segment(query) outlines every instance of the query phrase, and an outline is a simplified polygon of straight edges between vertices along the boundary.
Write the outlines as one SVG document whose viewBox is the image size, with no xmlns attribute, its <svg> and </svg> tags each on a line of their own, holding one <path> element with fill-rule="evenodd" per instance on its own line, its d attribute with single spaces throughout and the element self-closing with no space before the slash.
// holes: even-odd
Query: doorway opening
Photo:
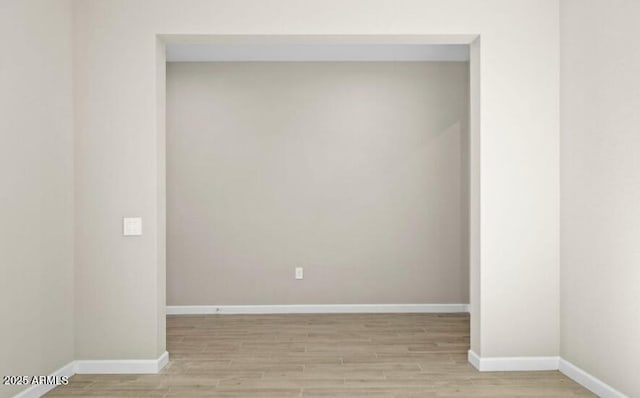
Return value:
<svg viewBox="0 0 640 398">
<path fill-rule="evenodd" d="M 470 55 L 468 38 L 458 39 L 465 44 L 434 45 L 432 37 L 408 44 L 403 42 L 379 43 L 342 38 L 303 44 L 307 37 L 219 38 L 203 44 L 202 39 L 167 41 L 166 87 L 167 199 L 167 314 L 361 313 L 366 312 L 473 312 L 474 284 L 480 277 L 474 246 L 477 208 L 473 198 L 477 197 L 477 127 L 473 50 Z M 479 336 L 479 324 L 471 316 L 471 342 Z"/>
</svg>

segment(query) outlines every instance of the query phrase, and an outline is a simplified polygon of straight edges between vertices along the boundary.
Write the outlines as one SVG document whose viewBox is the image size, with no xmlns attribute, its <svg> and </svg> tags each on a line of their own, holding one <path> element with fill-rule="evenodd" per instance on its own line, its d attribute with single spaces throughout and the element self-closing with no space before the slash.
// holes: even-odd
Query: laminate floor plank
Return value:
<svg viewBox="0 0 640 398">
<path fill-rule="evenodd" d="M 479 372 L 466 361 L 469 347 L 469 316 L 463 314 L 279 314 L 275 315 L 179 315 L 167 317 L 167 349 L 170 354 L 170 363 L 158 375 L 75 375 L 67 386 L 59 386 L 46 395 L 53 397 L 150 397 L 173 398 L 182 397 L 275 398 L 360 398 L 424 398 L 515 397 L 528 398 L 595 397 L 590 392 L 558 372 Z"/>
</svg>

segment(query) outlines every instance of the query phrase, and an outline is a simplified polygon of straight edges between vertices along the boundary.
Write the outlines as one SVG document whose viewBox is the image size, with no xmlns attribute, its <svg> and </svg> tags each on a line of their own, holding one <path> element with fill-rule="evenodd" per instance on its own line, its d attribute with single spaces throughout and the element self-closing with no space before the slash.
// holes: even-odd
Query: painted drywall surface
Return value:
<svg viewBox="0 0 640 398">
<path fill-rule="evenodd" d="M 226 63 L 169 63 L 167 77 L 167 212 L 168 222 L 167 303 L 171 305 L 445 303 L 468 303 L 468 244 L 466 237 L 467 170 L 468 64 L 460 62 L 412 62 Z M 294 280 L 294 267 L 304 267 L 305 279 Z"/>
<path fill-rule="evenodd" d="M 640 31 L 637 21 L 640 5 L 637 1 L 596 1 L 563 0 L 561 4 L 562 43 L 561 94 L 562 136 L 561 144 L 561 232 L 561 293 L 561 345 L 563 358 L 630 396 L 640 396 L 640 382 L 636 374 L 640 366 L 640 246 L 637 241 L 640 234 L 640 136 L 637 129 L 640 124 L 640 52 L 632 50 Z"/>
<path fill-rule="evenodd" d="M 166 199 L 167 195 L 166 188 L 166 116 L 164 112 L 156 112 L 156 137 L 158 144 L 158 148 L 156 152 L 158 185 L 157 190 L 158 203 L 157 210 L 157 226 L 158 230 L 156 235 L 157 243 L 156 249 L 158 258 L 157 263 L 156 286 L 165 286 L 166 274 Z M 166 109 L 166 50 L 164 42 L 157 40 L 156 45 L 156 109 Z M 157 305 L 156 312 L 158 321 L 157 328 L 157 351 L 161 354 L 166 350 L 166 288 L 159 288 L 156 293 L 157 297 Z"/>
<path fill-rule="evenodd" d="M 73 152 L 71 73 L 71 5 L 68 0 L 17 0 L 1 2 L 0 7 L 0 35 L 4 52 L 0 57 L 0 180 L 0 345 L 0 375 L 47 375 L 73 360 Z M 12 396 L 23 388 L 0 385 L 0 397 Z"/>
<path fill-rule="evenodd" d="M 476 38 L 470 45 L 469 52 L 470 57 L 469 66 L 469 129 L 467 147 L 469 152 L 467 157 L 468 163 L 468 182 L 467 221 L 469 226 L 467 238 L 469 245 L 469 297 L 470 301 L 469 310 L 472 315 L 470 319 L 470 348 L 479 355 L 481 336 L 481 304 L 480 267 L 480 244 L 481 240 L 480 233 L 480 147 L 480 84 L 481 80 L 480 69 L 480 38 Z"/>
<path fill-rule="evenodd" d="M 76 114 L 77 288 L 77 350 L 79 358 L 156 358 L 160 352 L 158 289 L 165 289 L 160 263 L 157 217 L 162 207 L 159 192 L 157 114 L 156 69 L 156 34 L 246 34 L 377 35 L 429 35 L 482 35 L 480 124 L 482 129 L 480 156 L 480 260 L 482 279 L 474 281 L 481 297 L 481 340 L 472 342 L 472 348 L 482 356 L 554 355 L 558 353 L 559 319 L 559 113 L 559 9 L 557 0 L 528 0 L 454 1 L 444 0 L 305 1 L 293 0 L 264 1 L 144 0 L 113 1 L 87 0 L 75 2 L 75 33 L 74 74 Z M 122 215 L 143 215 L 145 235 L 134 240 L 119 236 Z"/>
</svg>

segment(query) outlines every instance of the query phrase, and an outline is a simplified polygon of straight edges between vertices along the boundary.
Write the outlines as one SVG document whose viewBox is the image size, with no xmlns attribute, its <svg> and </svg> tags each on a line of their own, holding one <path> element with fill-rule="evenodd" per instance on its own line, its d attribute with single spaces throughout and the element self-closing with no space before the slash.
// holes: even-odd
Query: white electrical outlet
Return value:
<svg viewBox="0 0 640 398">
<path fill-rule="evenodd" d="M 299 280 L 303 279 L 303 268 L 301 267 L 296 267 L 295 270 L 295 279 Z"/>
</svg>

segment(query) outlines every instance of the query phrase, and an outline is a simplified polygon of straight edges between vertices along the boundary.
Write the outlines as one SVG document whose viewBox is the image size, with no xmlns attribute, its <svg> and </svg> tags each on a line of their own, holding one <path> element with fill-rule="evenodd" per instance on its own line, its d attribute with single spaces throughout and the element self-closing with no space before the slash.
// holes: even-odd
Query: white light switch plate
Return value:
<svg viewBox="0 0 640 398">
<path fill-rule="evenodd" d="M 139 217 L 123 217 L 123 236 L 142 236 L 142 219 Z"/>
<path fill-rule="evenodd" d="M 301 280 L 302 278 L 303 280 L 303 268 L 301 267 L 296 267 L 295 270 L 295 279 Z"/>
</svg>

